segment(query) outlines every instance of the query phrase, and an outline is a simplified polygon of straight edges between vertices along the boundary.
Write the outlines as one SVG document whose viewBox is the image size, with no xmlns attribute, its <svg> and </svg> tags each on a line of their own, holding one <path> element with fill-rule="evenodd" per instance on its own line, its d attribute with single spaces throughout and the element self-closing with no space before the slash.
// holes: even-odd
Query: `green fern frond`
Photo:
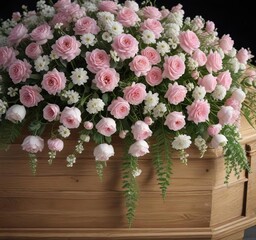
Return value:
<svg viewBox="0 0 256 240">
<path fill-rule="evenodd" d="M 170 138 L 169 134 L 162 128 L 158 128 L 154 133 L 153 137 L 155 142 L 152 146 L 153 160 L 153 165 L 156 171 L 157 176 L 158 184 L 160 187 L 162 194 L 163 199 L 165 199 L 168 187 L 170 184 L 170 179 L 172 172 L 172 165 L 170 147 Z"/>
<path fill-rule="evenodd" d="M 229 177 L 230 179 L 230 174 L 234 171 L 235 176 L 238 178 L 240 177 L 240 173 L 244 170 L 246 170 L 250 171 L 250 167 L 246 156 L 245 149 L 240 145 L 239 140 L 239 133 L 236 127 L 234 126 L 229 125 L 225 125 L 222 131 L 222 133 L 226 136 L 227 140 L 227 144 L 223 147 L 224 153 L 224 163 L 226 168 L 226 172 L 225 183 L 228 183 Z"/>
<path fill-rule="evenodd" d="M 19 123 L 15 124 L 9 121 L 7 121 L 3 120 L 0 124 L 0 130 L 1 128 L 0 137 L 0 149 L 6 149 L 9 145 L 10 144 L 14 142 L 21 134 L 21 132 L 23 124 Z"/>
</svg>

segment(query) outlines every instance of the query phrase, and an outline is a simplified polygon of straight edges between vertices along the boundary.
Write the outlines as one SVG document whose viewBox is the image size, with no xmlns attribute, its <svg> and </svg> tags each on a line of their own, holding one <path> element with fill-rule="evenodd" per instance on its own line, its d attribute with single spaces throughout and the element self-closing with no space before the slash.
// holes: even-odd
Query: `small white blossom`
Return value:
<svg viewBox="0 0 256 240">
<path fill-rule="evenodd" d="M 59 56 L 53 51 L 51 51 L 50 58 L 51 60 L 55 60 L 59 58 Z"/>
<path fill-rule="evenodd" d="M 185 54 L 181 52 L 182 53 L 178 53 L 178 55 L 185 63 L 186 57 L 186 55 Z"/>
<path fill-rule="evenodd" d="M 79 93 L 73 90 L 67 90 L 69 91 L 64 91 L 62 95 L 63 96 L 68 99 L 67 103 L 71 105 L 72 104 L 74 104 L 78 102 L 80 98 Z"/>
<path fill-rule="evenodd" d="M 141 175 L 142 171 L 143 170 L 137 168 L 133 170 L 132 173 L 133 177 L 135 178 Z"/>
<path fill-rule="evenodd" d="M 163 103 L 159 103 L 153 110 L 153 115 L 155 118 L 162 117 L 163 117 L 164 114 L 167 110 L 166 105 Z"/>
<path fill-rule="evenodd" d="M 105 105 L 103 101 L 101 99 L 97 98 L 94 98 L 88 101 L 86 110 L 91 114 L 95 114 L 103 110 Z"/>
<path fill-rule="evenodd" d="M 226 89 L 225 87 L 221 85 L 217 85 L 213 93 L 212 92 L 212 97 L 217 100 L 223 100 L 225 98 L 226 94 Z"/>
<path fill-rule="evenodd" d="M 83 3 L 83 7 L 87 10 L 85 11 L 92 12 L 96 12 L 98 9 L 97 5 L 92 2 L 86 1 Z"/>
<path fill-rule="evenodd" d="M 82 134 L 80 137 L 81 141 L 85 142 L 89 142 L 90 140 L 90 136 L 86 134 Z"/>
<path fill-rule="evenodd" d="M 186 84 L 186 87 L 188 91 L 192 91 L 194 88 L 194 84 L 193 83 L 190 83 Z"/>
<path fill-rule="evenodd" d="M 170 52 L 170 47 L 168 43 L 164 41 L 161 41 L 157 43 L 157 47 L 156 48 L 159 53 L 163 56 L 168 53 Z"/>
<path fill-rule="evenodd" d="M 8 90 L 7 95 L 9 95 L 11 97 L 15 97 L 18 93 L 18 88 L 9 87 Z"/>
<path fill-rule="evenodd" d="M 173 142 L 172 143 L 172 147 L 177 150 L 183 150 L 187 148 L 191 145 L 192 141 L 191 143 L 191 137 L 185 134 L 180 134 L 182 135 L 179 135 L 175 137 Z"/>
<path fill-rule="evenodd" d="M 81 41 L 81 43 L 87 47 L 88 48 L 90 46 L 94 46 L 97 41 L 98 40 L 94 37 L 96 36 L 90 33 L 87 33 L 85 34 L 80 37 Z"/>
<path fill-rule="evenodd" d="M 110 54 L 112 59 L 116 62 L 119 62 L 120 61 L 120 57 L 118 57 L 118 55 L 116 51 L 110 50 Z"/>
<path fill-rule="evenodd" d="M 60 125 L 58 131 L 58 132 L 63 138 L 67 138 L 70 134 L 70 130 L 66 127 L 62 125 Z"/>
<path fill-rule="evenodd" d="M 46 55 L 42 56 L 39 56 L 34 62 L 35 66 L 35 70 L 38 72 L 44 71 L 48 71 L 49 70 L 50 58 Z"/>
<path fill-rule="evenodd" d="M 194 143 L 195 145 L 199 150 L 201 154 L 200 158 L 202 158 L 207 149 L 207 145 L 205 139 L 204 139 L 199 135 L 196 139 L 195 137 Z"/>
<path fill-rule="evenodd" d="M 122 24 L 118 22 L 114 21 L 108 21 L 105 27 L 105 28 L 108 32 L 112 34 L 112 36 L 116 36 L 119 35 L 124 32 L 124 30 Z"/>
<path fill-rule="evenodd" d="M 192 94 L 193 98 L 196 100 L 200 100 L 204 98 L 206 94 L 206 92 L 205 87 L 201 86 L 196 86 Z"/>
<path fill-rule="evenodd" d="M 63 23 L 56 23 L 54 27 L 56 29 L 61 29 L 61 28 L 63 25 Z"/>
<path fill-rule="evenodd" d="M 7 102 L 4 101 L 0 99 L 0 115 L 4 114 L 6 112 L 7 106 Z"/>
<path fill-rule="evenodd" d="M 228 56 L 233 58 L 234 57 L 236 56 L 237 52 L 238 51 L 234 48 L 232 48 L 227 54 Z"/>
<path fill-rule="evenodd" d="M 239 73 L 238 72 L 240 68 L 240 64 L 237 58 L 234 58 L 230 59 L 228 63 L 230 64 L 231 70 L 232 71 L 235 73 Z"/>
<path fill-rule="evenodd" d="M 99 12 L 97 13 L 98 23 L 104 27 L 106 26 L 107 22 L 113 21 L 115 20 L 115 16 L 112 13 L 108 12 Z"/>
<path fill-rule="evenodd" d="M 142 40 L 145 44 L 149 44 L 156 43 L 156 41 L 155 36 L 153 32 L 149 30 L 144 30 L 142 34 Z"/>
<path fill-rule="evenodd" d="M 102 39 L 107 42 L 110 43 L 113 39 L 110 33 L 108 32 L 104 32 L 102 35 Z"/>
<path fill-rule="evenodd" d="M 158 93 L 154 93 L 153 95 L 152 91 L 149 91 L 147 94 L 147 95 L 144 101 L 146 106 L 150 108 L 151 110 L 158 104 L 159 100 Z"/>
<path fill-rule="evenodd" d="M 89 77 L 88 78 L 87 71 L 85 69 L 81 68 L 76 68 L 75 70 L 70 73 L 72 73 L 71 78 L 73 83 L 80 86 L 80 85 L 84 85 L 88 81 Z"/>
<path fill-rule="evenodd" d="M 181 11 L 171 12 L 168 16 L 168 18 L 169 22 L 177 24 L 180 27 L 184 26 L 183 25 L 183 20 L 184 12 L 182 9 Z"/>
<path fill-rule="evenodd" d="M 45 5 L 43 9 L 41 11 L 42 15 L 47 18 L 49 18 L 53 17 L 55 13 L 55 9 L 52 7 L 48 5 Z"/>
<path fill-rule="evenodd" d="M 66 160 L 67 162 L 67 167 L 73 167 L 73 164 L 76 163 L 76 158 L 74 154 L 70 154 L 72 155 L 67 156 Z"/>
<path fill-rule="evenodd" d="M 197 60 L 196 62 L 193 58 L 189 57 L 188 60 L 188 61 L 187 65 L 189 70 L 191 71 L 195 70 L 198 66 Z"/>
</svg>

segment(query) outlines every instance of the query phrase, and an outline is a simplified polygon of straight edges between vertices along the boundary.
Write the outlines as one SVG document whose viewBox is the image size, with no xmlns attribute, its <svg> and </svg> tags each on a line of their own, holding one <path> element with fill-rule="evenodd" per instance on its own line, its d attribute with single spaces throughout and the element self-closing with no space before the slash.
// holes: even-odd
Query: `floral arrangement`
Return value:
<svg viewBox="0 0 256 240">
<path fill-rule="evenodd" d="M 135 179 L 141 174 L 138 158 L 150 152 L 163 196 L 165 197 L 172 170 L 171 151 L 178 151 L 181 161 L 186 164 L 189 156 L 186 150 L 193 144 L 198 148 L 202 157 L 208 148 L 223 147 L 227 181 L 232 170 L 238 176 L 243 169 L 249 169 L 245 153 L 239 142 L 239 116 L 244 115 L 251 124 L 255 124 L 256 117 L 252 109 L 256 109 L 254 89 L 256 85 L 256 72 L 250 63 L 252 56 L 249 49 L 242 48 L 238 51 L 233 47 L 234 42 L 229 35 L 218 36 L 214 23 L 197 16 L 193 19 L 184 17 L 184 12 L 180 4 L 170 9 L 163 7 L 159 9 L 147 0 L 141 7 L 134 1 L 127 0 L 123 5 L 116 1 L 82 0 L 59 0 L 48 5 L 44 0 L 39 0 L 36 11 L 29 11 L 23 6 L 23 13 L 14 12 L 11 19 L 2 22 L 0 30 L 0 145 L 4 147 L 15 140 L 25 128 L 28 134 L 21 145 L 22 149 L 28 152 L 33 173 L 36 171 L 37 160 L 36 153 L 48 147 L 49 151 L 49 165 L 56 158 L 56 154 L 64 148 L 64 141 L 75 129 L 79 128 L 79 138 L 73 154 L 66 157 L 67 167 L 71 167 L 75 164 L 77 154 L 82 154 L 86 143 L 90 141 L 95 142 L 94 154 L 97 172 L 102 179 L 105 163 L 116 153 L 111 143 L 114 133 L 127 142 L 123 164 L 123 188 L 126 199 L 127 217 L 130 225 L 134 216 L 139 192 Z"/>
</svg>

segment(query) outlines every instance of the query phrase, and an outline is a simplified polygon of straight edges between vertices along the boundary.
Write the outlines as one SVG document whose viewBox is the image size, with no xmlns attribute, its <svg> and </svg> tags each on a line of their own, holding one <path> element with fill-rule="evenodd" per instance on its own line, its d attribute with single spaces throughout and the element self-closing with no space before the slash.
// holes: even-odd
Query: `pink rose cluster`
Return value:
<svg viewBox="0 0 256 240">
<path fill-rule="evenodd" d="M 198 17 L 184 21 L 184 12 L 180 4 L 170 9 L 159 9 L 153 6 L 139 7 L 135 1 L 127 1 L 123 4 L 108 0 L 88 2 L 82 5 L 79 1 L 59 0 L 54 5 L 41 4 L 42 8 L 39 12 L 14 13 L 12 19 L 12 25 L 6 31 L 5 44 L 0 46 L 0 72 L 2 76 L 0 86 L 4 85 L 3 89 L 4 93 L 0 93 L 0 118 L 15 124 L 30 121 L 37 122 L 38 126 L 51 125 L 53 130 L 47 142 L 48 149 L 53 153 L 63 150 L 64 144 L 63 139 L 69 136 L 71 130 L 81 128 L 81 133 L 76 150 L 79 154 L 83 149 L 82 143 L 95 139 L 96 143 L 94 154 L 96 161 L 106 161 L 114 155 L 114 148 L 111 144 L 111 137 L 116 134 L 123 138 L 130 137 L 132 142 L 128 149 L 129 154 L 135 157 L 140 157 L 149 152 L 148 138 L 154 136 L 159 128 L 171 134 L 171 146 L 177 150 L 186 150 L 199 135 L 214 147 L 222 146 L 225 142 L 221 132 L 226 125 L 238 125 L 245 96 L 244 86 L 240 80 L 243 75 L 247 77 L 247 84 L 255 85 L 256 72 L 247 66 L 252 56 L 249 49 L 242 48 L 237 51 L 234 47 L 234 42 L 229 33 L 219 37 L 214 23 Z M 45 142 L 35 131 L 23 140 L 22 148 L 31 153 L 42 151 Z M 71 165 L 76 161 L 73 155 L 66 158 Z M 193 134 L 189 131 L 195 129 Z"/>
</svg>

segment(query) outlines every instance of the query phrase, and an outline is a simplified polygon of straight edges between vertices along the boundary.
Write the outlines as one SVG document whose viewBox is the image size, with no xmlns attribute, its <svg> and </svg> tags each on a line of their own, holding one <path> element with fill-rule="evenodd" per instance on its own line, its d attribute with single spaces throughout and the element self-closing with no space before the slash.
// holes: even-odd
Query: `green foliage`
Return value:
<svg viewBox="0 0 256 240">
<path fill-rule="evenodd" d="M 154 132 L 153 138 L 155 142 L 152 145 L 153 161 L 153 165 L 156 171 L 158 183 L 162 192 L 162 196 L 164 200 L 165 199 L 167 191 L 167 189 L 170 184 L 170 177 L 172 173 L 172 163 L 171 159 L 170 142 L 170 135 L 162 126 L 155 131 Z"/>
<path fill-rule="evenodd" d="M 226 169 L 225 183 L 228 183 L 229 178 L 231 173 L 234 172 L 235 175 L 238 179 L 240 176 L 240 174 L 242 170 L 246 170 L 250 171 L 250 167 L 248 162 L 244 148 L 240 145 L 239 140 L 239 133 L 236 127 L 234 126 L 228 125 L 223 126 L 222 134 L 226 135 L 227 141 L 228 139 L 227 144 L 223 147 L 224 151 L 224 161 Z"/>
<path fill-rule="evenodd" d="M 136 179 L 133 174 L 133 170 L 134 171 L 137 169 L 138 165 L 137 158 L 132 156 L 128 154 L 128 150 L 127 148 L 126 155 L 123 162 L 122 167 L 123 177 L 122 175 L 123 183 L 123 189 L 127 211 L 126 216 L 128 221 L 129 227 L 131 227 L 135 214 L 137 203 L 139 196 L 139 191 Z M 125 145 L 125 146 L 129 146 L 131 145 L 127 143 L 129 142 L 130 144 L 131 140 L 131 138 L 130 140 L 128 136 L 126 140 L 128 141 Z"/>
<path fill-rule="evenodd" d="M 9 144 L 13 143 L 21 134 L 22 126 L 24 126 L 20 123 L 14 124 L 12 122 L 3 120 L 4 121 L 0 122 L 0 127 L 1 131 L 0 136 L 0 149 L 5 149 L 7 148 Z"/>
</svg>

